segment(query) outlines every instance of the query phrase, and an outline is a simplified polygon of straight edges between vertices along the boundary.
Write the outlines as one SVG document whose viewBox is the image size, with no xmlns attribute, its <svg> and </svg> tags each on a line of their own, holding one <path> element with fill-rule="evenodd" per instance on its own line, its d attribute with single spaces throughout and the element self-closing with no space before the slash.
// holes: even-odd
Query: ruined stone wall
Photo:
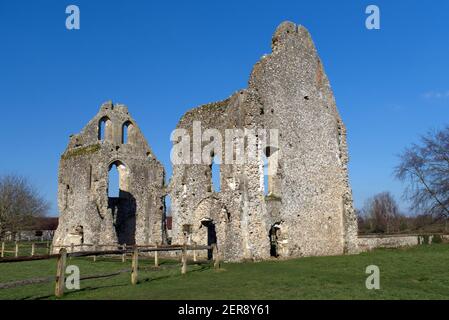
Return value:
<svg viewBox="0 0 449 320">
<path fill-rule="evenodd" d="M 358 245 L 361 252 L 369 251 L 378 248 L 395 248 L 417 246 L 415 245 L 438 243 L 437 239 L 445 243 L 449 242 L 449 235 L 441 234 L 419 235 L 403 234 L 405 235 L 366 235 L 358 237 Z"/>
<path fill-rule="evenodd" d="M 174 165 L 170 189 L 173 213 L 173 240 L 179 242 L 195 240 L 203 244 L 207 241 L 204 231 L 204 219 L 210 219 L 215 226 L 218 245 L 226 260 L 263 259 L 270 257 L 270 232 L 276 232 L 277 255 L 281 257 L 295 257 L 313 255 L 333 255 L 357 252 L 357 225 L 352 203 L 352 195 L 348 180 L 347 164 L 348 160 L 345 128 L 337 110 L 330 85 L 310 36 L 305 28 L 287 22 L 280 25 L 273 36 L 271 54 L 263 57 L 255 66 L 250 78 L 248 89 L 239 91 L 227 100 L 202 106 L 188 112 L 179 122 L 178 129 L 184 129 L 192 136 L 194 121 L 201 121 L 202 130 L 216 129 L 225 137 L 224 130 L 233 128 L 279 130 L 278 143 L 273 147 L 269 138 L 266 144 L 257 146 L 270 159 L 274 154 L 278 163 L 276 173 L 268 177 L 268 195 L 264 188 L 264 171 L 261 159 L 243 164 L 221 165 L 221 190 L 218 194 L 211 189 L 210 167 L 204 164 Z"/>
<path fill-rule="evenodd" d="M 255 66 L 250 81 L 250 88 L 256 91 L 266 115 L 265 125 L 278 127 L 280 131 L 280 171 L 281 189 L 276 191 L 281 199 L 280 218 L 282 225 L 287 225 L 288 233 L 284 231 L 288 256 L 321 255 L 332 255 L 357 251 L 357 229 L 355 215 L 352 208 L 352 197 L 348 182 L 347 165 L 348 160 L 344 125 L 338 113 L 329 82 L 310 36 L 305 28 L 291 23 L 283 23 L 277 29 L 272 41 L 272 54 L 264 58 Z"/>
<path fill-rule="evenodd" d="M 386 237 L 376 236 L 358 237 L 358 244 L 361 252 L 363 252 L 372 250 L 376 248 L 397 248 L 402 247 L 415 246 L 419 244 L 419 236 L 415 235 L 406 235 L 402 236 L 392 236 Z"/>
<path fill-rule="evenodd" d="M 266 215 L 263 210 L 263 190 L 260 185 L 260 163 L 248 163 L 236 165 L 228 164 L 222 164 L 220 168 L 220 192 L 215 192 L 212 185 L 212 173 L 210 165 L 206 163 L 173 165 L 173 174 L 169 188 L 172 200 L 173 224 L 173 243 L 184 243 L 211 244 L 207 223 L 212 223 L 215 229 L 217 243 L 225 259 L 229 261 L 236 261 L 244 259 L 261 259 L 269 257 L 269 247 Z M 184 129 L 191 138 L 191 149 L 193 153 L 194 136 L 193 131 L 194 121 L 200 121 L 200 130 L 204 133 L 209 129 L 217 130 L 222 138 L 226 136 L 226 129 L 246 128 L 250 125 L 245 102 L 247 98 L 245 91 L 241 91 L 224 101 L 203 106 L 187 113 L 180 121 L 177 129 Z M 209 153 L 208 142 L 204 141 L 201 145 L 203 152 Z M 265 237 L 264 241 L 259 241 L 260 237 Z"/>
<path fill-rule="evenodd" d="M 164 172 L 125 106 L 105 104 L 79 135 L 72 136 L 68 147 L 61 158 L 59 176 L 59 194 L 60 224 L 55 236 L 54 245 L 109 243 L 147 244 L 164 241 L 165 227 L 163 221 L 165 192 L 170 193 L 173 219 L 172 228 L 172 244 L 193 243 L 202 245 L 216 242 L 224 259 L 228 261 L 256 260 L 267 259 L 273 256 L 284 258 L 317 255 L 334 255 L 358 252 L 357 227 L 348 178 L 348 157 L 345 128 L 338 112 L 330 85 L 309 34 L 304 27 L 286 21 L 278 27 L 272 39 L 272 53 L 263 57 L 253 68 L 247 89 L 240 90 L 224 101 L 204 105 L 187 112 L 178 123 L 177 129 L 189 137 L 186 151 L 188 163 L 173 163 L 173 176 L 166 191 L 164 184 Z M 112 165 L 117 165 L 120 173 L 120 198 L 108 198 L 108 172 Z M 231 153 L 231 162 L 227 161 L 226 139 L 243 143 L 245 156 L 242 163 Z M 217 145 L 221 149 L 220 190 L 214 190 L 211 163 L 218 154 Z M 127 124 L 128 142 L 123 141 L 123 127 Z M 104 138 L 99 137 L 99 126 L 104 123 Z M 222 137 L 219 141 L 209 139 L 211 135 Z M 241 133 L 228 137 L 228 130 Z M 176 136 L 174 142 L 177 147 L 180 142 Z M 250 143 L 255 136 L 256 145 Z M 264 176 L 267 165 L 268 177 Z"/>
<path fill-rule="evenodd" d="M 104 103 L 97 114 L 79 134 L 71 136 L 69 145 L 61 157 L 59 171 L 58 203 L 60 214 L 59 225 L 54 238 L 53 246 L 76 244 L 112 244 L 116 243 L 139 244 L 151 244 L 163 241 L 164 189 L 164 169 L 156 159 L 137 125 L 128 112 L 127 106 Z M 108 198 L 108 175 L 112 166 L 117 166 L 120 179 L 120 195 L 116 198 Z M 104 136 L 99 136 L 102 129 Z"/>
</svg>

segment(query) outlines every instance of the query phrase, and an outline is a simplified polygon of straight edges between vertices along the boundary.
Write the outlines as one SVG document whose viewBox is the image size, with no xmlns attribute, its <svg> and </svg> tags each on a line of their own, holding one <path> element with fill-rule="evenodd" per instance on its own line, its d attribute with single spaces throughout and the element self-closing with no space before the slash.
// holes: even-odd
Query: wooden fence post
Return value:
<svg viewBox="0 0 449 320">
<path fill-rule="evenodd" d="M 217 245 L 218 244 L 212 244 L 212 251 L 214 263 L 214 269 L 219 269 L 220 267 L 220 259 L 218 250 Z"/>
<path fill-rule="evenodd" d="M 65 267 L 67 255 L 67 251 L 65 248 L 61 248 L 59 252 L 59 255 L 57 261 L 57 270 L 56 277 L 55 292 L 55 296 L 59 298 L 63 296 L 64 292 L 65 280 Z"/>
<path fill-rule="evenodd" d="M 35 243 L 32 243 L 31 250 L 31 256 L 34 256 L 35 254 Z"/>
<path fill-rule="evenodd" d="M 126 262 L 126 245 L 125 243 L 122 247 L 122 251 L 123 249 L 124 251 L 122 255 L 122 261 L 123 263 Z"/>
<path fill-rule="evenodd" d="M 93 257 L 93 262 L 96 262 L 97 261 L 97 257 L 95 254 Z M 93 247 L 93 251 L 97 251 L 97 247 L 95 244 Z"/>
<path fill-rule="evenodd" d="M 19 253 L 19 246 L 18 242 L 15 242 L 15 257 L 18 257 Z"/>
<path fill-rule="evenodd" d="M 136 285 L 138 281 L 138 253 L 139 255 L 138 249 L 136 246 L 134 249 L 132 260 L 132 266 L 131 281 L 132 285 Z"/>
<path fill-rule="evenodd" d="M 1 249 L 1 258 L 5 257 L 4 256 L 5 246 L 5 242 L 2 242 Z"/>
<path fill-rule="evenodd" d="M 156 250 L 154 254 L 154 265 L 155 267 L 159 267 L 158 251 Z M 155 248 L 158 249 L 158 245 L 157 242 Z"/>
<path fill-rule="evenodd" d="M 187 258 L 186 245 L 184 245 L 182 249 L 182 257 L 181 255 L 182 267 L 181 272 L 182 274 L 186 274 L 187 270 Z"/>
</svg>

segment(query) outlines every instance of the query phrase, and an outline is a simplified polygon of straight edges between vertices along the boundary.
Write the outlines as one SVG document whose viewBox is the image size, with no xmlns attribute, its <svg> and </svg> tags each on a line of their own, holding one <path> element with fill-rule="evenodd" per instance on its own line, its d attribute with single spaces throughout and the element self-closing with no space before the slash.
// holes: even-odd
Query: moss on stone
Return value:
<svg viewBox="0 0 449 320">
<path fill-rule="evenodd" d="M 91 145 L 84 147 L 76 148 L 68 151 L 64 154 L 63 154 L 61 158 L 64 160 L 74 157 L 91 154 L 96 152 L 100 150 L 100 148 L 101 148 L 99 144 L 94 144 L 96 145 Z"/>
<path fill-rule="evenodd" d="M 281 197 L 273 194 L 269 194 L 265 196 L 265 201 L 281 201 Z"/>
</svg>

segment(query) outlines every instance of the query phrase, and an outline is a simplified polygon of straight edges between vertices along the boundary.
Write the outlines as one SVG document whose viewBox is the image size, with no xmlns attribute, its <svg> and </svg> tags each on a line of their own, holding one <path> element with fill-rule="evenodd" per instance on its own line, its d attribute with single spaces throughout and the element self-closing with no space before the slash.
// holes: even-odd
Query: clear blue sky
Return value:
<svg viewBox="0 0 449 320">
<path fill-rule="evenodd" d="M 164 163 L 169 177 L 171 170 L 169 156 L 171 131 L 186 110 L 201 104 L 226 98 L 239 88 L 245 88 L 252 67 L 264 53 L 270 53 L 271 36 L 278 24 L 286 19 L 306 26 L 311 33 L 330 79 L 341 115 L 348 129 L 350 160 L 350 176 L 356 207 L 362 206 L 366 198 L 378 192 L 389 190 L 399 199 L 404 187 L 392 177 L 392 171 L 397 162 L 396 154 L 431 128 L 440 128 L 449 121 L 449 1 L 316 1 L 137 1 L 10 1 L 0 0 L 0 72 L 1 144 L 0 173 L 17 173 L 27 176 L 53 204 L 52 214 L 56 214 L 57 178 L 59 156 L 64 151 L 70 134 L 79 132 L 97 111 L 102 102 L 109 100 L 126 104 L 137 121 L 157 156 Z M 65 7 L 71 4 L 79 5 L 81 13 L 81 30 L 70 31 L 65 28 Z M 370 4 L 379 5 L 381 12 L 381 31 L 365 29 L 365 7 Z"/>
</svg>

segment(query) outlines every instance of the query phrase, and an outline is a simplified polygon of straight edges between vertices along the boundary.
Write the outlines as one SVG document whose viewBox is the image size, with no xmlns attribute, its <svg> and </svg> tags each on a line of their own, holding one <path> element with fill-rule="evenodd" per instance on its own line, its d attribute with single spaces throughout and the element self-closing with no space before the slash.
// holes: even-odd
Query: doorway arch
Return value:
<svg viewBox="0 0 449 320">
<path fill-rule="evenodd" d="M 275 258 L 279 257 L 279 249 L 280 223 L 276 223 L 271 226 L 269 233 L 270 245 L 270 256 Z"/>
<path fill-rule="evenodd" d="M 131 245 L 135 244 L 136 220 L 136 213 L 137 209 L 136 200 L 131 191 L 130 185 L 131 175 L 129 168 L 120 160 L 117 160 L 110 163 L 109 168 L 109 173 L 114 172 L 116 174 L 110 174 L 108 182 L 108 207 L 112 212 L 115 230 L 119 244 L 124 244 Z M 110 180 L 114 178 L 114 182 Z"/>
<path fill-rule="evenodd" d="M 201 220 L 201 223 L 202 227 L 206 228 L 207 236 L 207 245 L 210 246 L 215 244 L 216 246 L 217 242 L 217 235 L 214 221 L 212 219 L 206 218 Z M 208 249 L 208 258 L 209 260 L 213 258 L 213 253 L 212 249 Z"/>
</svg>

